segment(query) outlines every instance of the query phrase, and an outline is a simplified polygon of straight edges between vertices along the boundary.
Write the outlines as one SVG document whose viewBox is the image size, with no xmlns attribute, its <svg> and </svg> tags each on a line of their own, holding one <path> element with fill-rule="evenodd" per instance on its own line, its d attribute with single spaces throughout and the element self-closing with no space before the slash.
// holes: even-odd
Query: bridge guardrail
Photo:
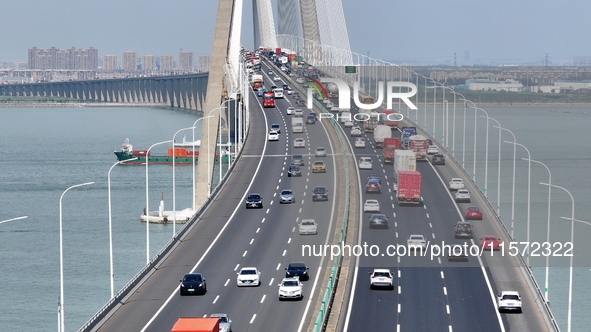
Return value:
<svg viewBox="0 0 591 332">
<path fill-rule="evenodd" d="M 221 191 L 240 158 L 245 149 L 241 149 L 219 184 L 214 189 L 210 196 L 197 211 L 190 221 L 183 226 L 179 231 L 176 236 L 171 239 L 131 280 L 91 318 L 77 331 L 79 332 L 92 331 L 111 311 L 124 302 L 124 300 L 136 287 L 140 285 L 142 281 L 170 252 L 176 246 L 186 233 L 190 231 L 198 222 L 202 215 L 206 213 L 209 208 L 211 203 L 215 200 Z M 247 126 L 244 141 L 248 138 L 250 128 Z"/>
</svg>

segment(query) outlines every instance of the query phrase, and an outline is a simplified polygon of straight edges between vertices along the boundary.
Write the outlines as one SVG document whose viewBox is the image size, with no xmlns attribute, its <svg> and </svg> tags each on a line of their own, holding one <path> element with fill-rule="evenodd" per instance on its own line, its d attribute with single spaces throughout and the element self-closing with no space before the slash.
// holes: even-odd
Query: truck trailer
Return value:
<svg viewBox="0 0 591 332">
<path fill-rule="evenodd" d="M 417 171 L 398 171 L 397 178 L 397 197 L 398 205 L 407 204 L 420 204 L 421 198 L 421 173 Z"/>
<path fill-rule="evenodd" d="M 383 154 L 384 164 L 393 164 L 395 159 L 395 151 L 400 148 L 400 142 L 399 138 L 395 137 L 396 138 L 386 138 L 384 139 L 383 150 Z"/>
<path fill-rule="evenodd" d="M 409 149 L 413 151 L 414 151 L 417 160 L 427 160 L 427 150 L 428 146 L 426 137 L 422 135 L 413 135 L 415 136 L 410 136 L 409 141 Z"/>
<path fill-rule="evenodd" d="M 219 332 L 219 318 L 190 317 L 180 317 L 176 322 L 172 328 L 170 332 Z"/>
<path fill-rule="evenodd" d="M 393 137 L 392 136 L 391 127 L 384 125 L 376 125 L 373 133 L 376 146 L 380 148 L 383 147 L 384 141 L 384 139 Z"/>
</svg>

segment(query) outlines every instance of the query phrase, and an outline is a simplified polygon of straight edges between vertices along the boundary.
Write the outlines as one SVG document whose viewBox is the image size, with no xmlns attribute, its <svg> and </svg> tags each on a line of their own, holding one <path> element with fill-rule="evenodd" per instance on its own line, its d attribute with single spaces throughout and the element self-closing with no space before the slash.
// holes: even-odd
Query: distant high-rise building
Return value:
<svg viewBox="0 0 591 332">
<path fill-rule="evenodd" d="M 160 58 L 160 71 L 165 72 L 170 72 L 174 71 L 174 57 L 171 55 L 161 55 Z"/>
<path fill-rule="evenodd" d="M 143 55 L 142 58 L 142 67 L 141 67 L 143 71 L 152 71 L 156 70 L 156 57 L 153 55 Z"/>
<path fill-rule="evenodd" d="M 92 47 L 85 49 L 71 48 L 64 51 L 58 49 L 54 47 L 44 50 L 34 47 L 29 49 L 28 54 L 28 69 L 85 69 L 96 70 L 98 67 L 98 50 Z"/>
<path fill-rule="evenodd" d="M 189 51 L 180 51 L 178 57 L 178 68 L 180 72 L 193 72 L 194 68 L 194 53 Z"/>
<path fill-rule="evenodd" d="M 117 56 L 112 54 L 108 54 L 104 56 L 103 57 L 103 70 L 108 71 L 114 71 L 118 69 L 117 58 Z"/>
<path fill-rule="evenodd" d="M 211 56 L 209 55 L 199 55 L 198 58 L 198 72 L 201 73 L 205 72 L 209 72 L 210 62 Z"/>
<path fill-rule="evenodd" d="M 134 51 L 124 51 L 122 55 L 122 67 L 121 65 L 122 70 L 127 71 L 136 71 L 137 69 L 137 53 Z"/>
</svg>

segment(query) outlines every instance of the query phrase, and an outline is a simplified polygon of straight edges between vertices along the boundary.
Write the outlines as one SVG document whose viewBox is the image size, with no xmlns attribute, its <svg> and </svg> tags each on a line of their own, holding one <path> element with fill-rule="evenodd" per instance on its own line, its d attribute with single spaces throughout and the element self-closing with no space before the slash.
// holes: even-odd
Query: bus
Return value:
<svg viewBox="0 0 591 332">
<path fill-rule="evenodd" d="M 266 91 L 263 95 L 263 106 L 264 108 L 275 107 L 275 99 L 274 92 L 270 91 Z"/>
</svg>

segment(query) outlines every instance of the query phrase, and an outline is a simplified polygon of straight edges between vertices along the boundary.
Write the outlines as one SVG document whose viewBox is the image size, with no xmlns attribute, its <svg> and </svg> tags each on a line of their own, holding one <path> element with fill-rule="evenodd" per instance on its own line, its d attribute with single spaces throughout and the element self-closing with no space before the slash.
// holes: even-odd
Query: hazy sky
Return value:
<svg viewBox="0 0 591 332">
<path fill-rule="evenodd" d="M 591 12 L 591 2 L 575 0 L 498 0 L 494 1 L 474 0 L 423 0 L 407 1 L 385 0 L 342 0 L 352 51 L 387 60 L 433 63 L 452 63 L 456 52 L 458 64 L 462 63 L 468 50 L 471 64 L 541 62 L 547 52 L 552 64 L 568 64 L 577 56 L 591 56 L 591 21 L 588 17 Z M 172 54 L 176 57 L 180 50 L 194 51 L 196 55 L 210 53 L 217 5 L 215 0 L 105 0 L 92 2 L 83 0 L 1 0 L 0 5 L 0 61 L 27 60 L 27 50 L 31 47 L 47 48 L 54 46 L 61 49 L 94 47 L 99 49 L 99 55 L 114 54 L 121 56 L 122 51 L 131 50 L 141 54 Z M 250 0 L 244 0 L 243 45 L 252 48 L 252 9 Z"/>
</svg>

